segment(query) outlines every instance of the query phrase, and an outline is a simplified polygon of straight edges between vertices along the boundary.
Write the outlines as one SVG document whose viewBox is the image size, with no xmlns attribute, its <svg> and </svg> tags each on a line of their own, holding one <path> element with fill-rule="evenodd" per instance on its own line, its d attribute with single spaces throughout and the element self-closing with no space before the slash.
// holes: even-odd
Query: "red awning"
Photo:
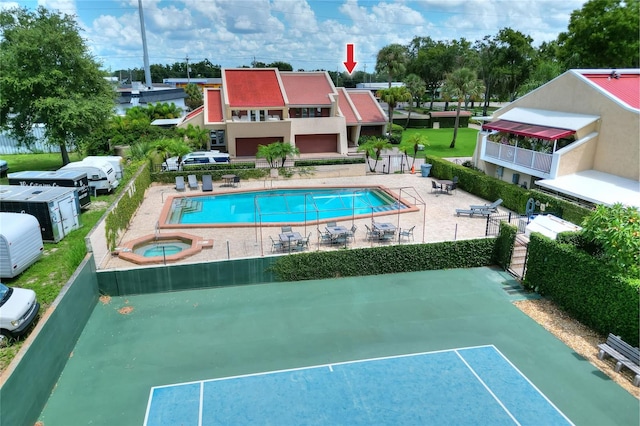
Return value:
<svg viewBox="0 0 640 426">
<path fill-rule="evenodd" d="M 482 125 L 483 130 L 497 130 L 524 136 L 533 137 L 549 140 L 555 140 L 574 134 L 575 130 L 570 130 L 534 125 L 503 120 L 499 120 Z"/>
</svg>

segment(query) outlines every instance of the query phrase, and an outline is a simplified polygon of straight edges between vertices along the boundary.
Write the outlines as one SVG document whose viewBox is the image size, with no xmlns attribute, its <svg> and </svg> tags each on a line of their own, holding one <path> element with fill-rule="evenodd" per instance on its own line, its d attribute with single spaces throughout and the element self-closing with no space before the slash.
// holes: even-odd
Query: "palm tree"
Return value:
<svg viewBox="0 0 640 426">
<path fill-rule="evenodd" d="M 416 100 L 417 106 L 419 106 L 420 99 L 426 91 L 426 83 L 418 75 L 414 74 L 410 74 L 404 79 L 405 86 L 410 93 L 412 97 L 412 101 Z M 409 102 L 409 112 L 406 123 L 405 128 L 409 125 L 411 113 L 413 108 L 413 102 Z"/>
<path fill-rule="evenodd" d="M 256 155 L 257 158 L 265 158 L 271 168 L 284 167 L 287 157 L 292 156 L 299 155 L 300 152 L 298 148 L 293 146 L 289 143 L 279 142 L 275 142 L 268 145 L 258 145 L 258 149 Z M 279 164 L 279 160 L 283 161 L 281 165 Z"/>
<path fill-rule="evenodd" d="M 377 60 L 375 68 L 376 72 L 380 74 L 386 74 L 388 77 L 389 88 L 391 88 L 391 84 L 394 78 L 402 75 L 405 71 L 408 59 L 406 47 L 399 44 L 392 44 L 384 47 L 377 53 Z"/>
<path fill-rule="evenodd" d="M 403 140 L 398 147 L 399 151 L 404 154 L 405 160 L 409 169 L 413 169 L 415 164 L 415 160 L 419 149 L 419 145 L 428 146 L 427 137 L 416 133 L 415 133 L 408 138 Z M 412 162 L 410 168 L 408 161 L 408 155 L 412 153 Z"/>
<path fill-rule="evenodd" d="M 370 172 L 375 172 L 377 164 L 381 157 L 381 152 L 386 149 L 391 149 L 392 145 L 389 143 L 388 139 L 379 137 L 368 138 L 363 144 L 362 142 L 358 147 L 358 151 L 364 151 L 369 166 Z M 375 162 L 372 168 L 369 159 L 371 156 L 375 156 Z"/>
<path fill-rule="evenodd" d="M 468 68 L 461 68 L 447 74 L 442 90 L 443 96 L 447 101 L 457 98 L 457 106 L 453 137 L 450 148 L 454 148 L 457 136 L 461 106 L 463 101 L 480 99 L 484 92 L 484 85 L 482 81 L 478 80 L 475 72 Z"/>
<path fill-rule="evenodd" d="M 412 96 L 408 89 L 404 87 L 395 87 L 379 90 L 376 95 L 383 101 L 387 103 L 389 107 L 389 122 L 390 128 L 392 124 L 393 114 L 394 110 L 399 102 L 406 102 L 412 100 Z"/>
<path fill-rule="evenodd" d="M 187 141 L 187 143 L 197 149 L 205 149 L 209 150 L 211 141 L 210 136 L 210 132 L 208 129 L 202 128 L 199 126 L 193 126 L 192 124 L 188 124 L 187 128 L 178 128 L 177 130 L 178 134 L 184 137 Z"/>
</svg>

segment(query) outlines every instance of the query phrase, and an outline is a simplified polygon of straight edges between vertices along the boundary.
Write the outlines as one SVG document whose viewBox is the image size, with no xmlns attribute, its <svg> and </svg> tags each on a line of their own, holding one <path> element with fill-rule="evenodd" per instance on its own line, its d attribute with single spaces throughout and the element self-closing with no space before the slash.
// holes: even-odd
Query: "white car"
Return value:
<svg viewBox="0 0 640 426">
<path fill-rule="evenodd" d="M 40 307 L 36 300 L 36 295 L 33 290 L 8 287 L 0 282 L 0 346 L 6 345 L 8 338 L 15 338 L 25 333 L 36 317 Z"/>
<path fill-rule="evenodd" d="M 177 171 L 182 170 L 184 166 L 203 164 L 224 163 L 229 163 L 229 154 L 221 152 L 217 150 L 210 151 L 200 151 L 192 152 L 183 156 L 179 165 L 178 162 L 178 157 L 172 157 L 166 160 L 162 165 L 163 171 Z"/>
</svg>

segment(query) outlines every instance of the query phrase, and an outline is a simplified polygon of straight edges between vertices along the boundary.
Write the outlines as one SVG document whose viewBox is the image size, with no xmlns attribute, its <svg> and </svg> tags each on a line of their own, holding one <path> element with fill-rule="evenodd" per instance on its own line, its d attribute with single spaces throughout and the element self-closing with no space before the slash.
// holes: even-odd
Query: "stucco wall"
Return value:
<svg viewBox="0 0 640 426">
<path fill-rule="evenodd" d="M 640 129 L 640 116 L 639 112 L 614 101 L 598 90 L 592 87 L 572 73 L 567 73 L 512 103 L 501 110 L 499 115 L 515 107 L 542 109 L 601 116 L 600 120 L 595 124 L 599 134 L 592 168 L 599 171 L 635 180 L 640 180 L 640 143 L 639 139 Z M 591 129 L 583 129 L 578 136 L 584 136 Z"/>
</svg>

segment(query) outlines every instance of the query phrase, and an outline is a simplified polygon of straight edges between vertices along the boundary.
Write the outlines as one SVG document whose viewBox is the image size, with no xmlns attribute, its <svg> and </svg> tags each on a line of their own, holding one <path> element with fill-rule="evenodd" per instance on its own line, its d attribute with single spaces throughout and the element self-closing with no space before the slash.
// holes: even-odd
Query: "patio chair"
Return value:
<svg viewBox="0 0 640 426">
<path fill-rule="evenodd" d="M 178 191 L 184 191 L 185 189 L 185 185 L 184 176 L 176 176 L 175 179 L 175 189 Z"/>
<path fill-rule="evenodd" d="M 357 227 L 354 223 L 351 228 L 346 234 L 348 239 L 356 240 L 355 239 L 355 232 L 357 231 Z"/>
<path fill-rule="evenodd" d="M 442 192 L 442 185 L 438 183 L 434 180 L 431 181 L 432 185 L 432 193 L 438 191 L 438 192 Z"/>
<path fill-rule="evenodd" d="M 311 235 L 311 231 L 306 238 L 302 238 L 302 239 L 298 241 L 295 247 L 295 250 L 304 250 L 308 248 Z"/>
<path fill-rule="evenodd" d="M 282 226 L 281 228 L 281 232 L 284 233 L 292 232 L 292 227 L 287 225 L 288 226 Z"/>
<path fill-rule="evenodd" d="M 410 237 L 413 241 L 414 237 L 414 233 L 415 225 L 411 227 L 411 228 L 403 230 L 400 231 L 400 238 L 405 238 L 409 239 Z"/>
<path fill-rule="evenodd" d="M 212 175 L 203 175 L 202 178 L 202 191 L 205 192 L 209 192 L 213 191 Z"/>
<path fill-rule="evenodd" d="M 326 226 L 329 227 L 333 227 L 337 226 L 337 222 L 335 221 L 332 221 L 328 222 Z"/>
<path fill-rule="evenodd" d="M 272 252 L 278 252 L 283 251 L 284 247 L 282 242 L 274 240 L 273 237 L 270 236 L 270 237 L 272 244 Z"/>
<path fill-rule="evenodd" d="M 188 175 L 188 184 L 190 189 L 198 189 L 198 182 L 196 176 L 197 175 Z"/>
<path fill-rule="evenodd" d="M 454 176 L 452 180 L 452 182 L 457 184 L 459 180 L 459 177 L 458 176 Z"/>
<path fill-rule="evenodd" d="M 320 243 L 324 243 L 329 244 L 332 242 L 332 238 L 330 233 L 321 231 L 318 227 L 317 229 Z"/>
<path fill-rule="evenodd" d="M 240 185 L 240 178 L 239 176 L 235 176 L 233 179 L 233 184 L 232 182 L 233 187 L 239 187 Z"/>
<path fill-rule="evenodd" d="M 365 224 L 366 232 L 366 239 L 369 240 L 375 239 L 379 239 L 380 235 L 380 233 L 376 230 L 372 230 L 369 226 Z"/>
<path fill-rule="evenodd" d="M 457 182 L 453 182 L 452 184 L 446 185 L 445 190 L 448 193 L 450 193 L 456 190 L 457 188 Z"/>
</svg>

